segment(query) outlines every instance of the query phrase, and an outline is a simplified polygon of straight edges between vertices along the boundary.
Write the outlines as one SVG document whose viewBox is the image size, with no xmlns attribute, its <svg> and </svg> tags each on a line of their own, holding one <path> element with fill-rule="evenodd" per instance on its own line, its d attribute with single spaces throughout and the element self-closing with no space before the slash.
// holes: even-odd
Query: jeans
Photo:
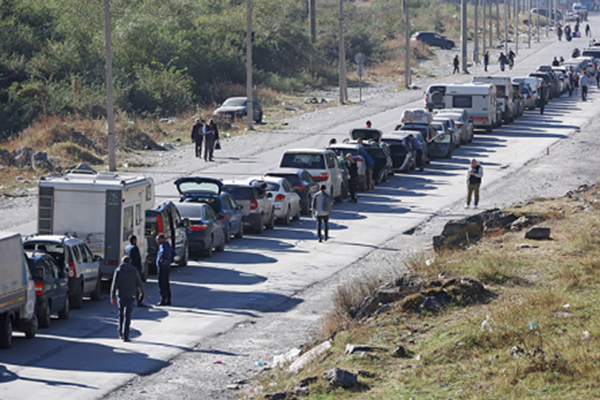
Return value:
<svg viewBox="0 0 600 400">
<path fill-rule="evenodd" d="M 329 239 L 328 238 L 328 224 L 329 216 L 327 215 L 325 216 L 317 216 L 317 226 L 318 236 L 319 240 L 322 240 L 322 236 L 321 231 L 323 225 L 324 228 L 325 240 Z"/>
<path fill-rule="evenodd" d="M 587 94 L 588 88 L 588 86 L 581 86 L 582 92 L 582 100 L 585 101 L 586 101 Z"/>
<path fill-rule="evenodd" d="M 119 322 L 118 327 L 119 337 L 125 339 L 129 339 L 130 328 L 131 320 L 131 315 L 133 310 L 135 297 L 117 297 L 117 301 L 119 312 Z"/>
<path fill-rule="evenodd" d="M 159 273 L 158 279 L 159 283 L 159 290 L 161 297 L 161 303 L 166 303 L 164 302 L 170 303 L 171 299 L 171 294 L 169 278 L 170 280 L 170 272 L 171 268 L 165 267 L 158 267 Z"/>
<path fill-rule="evenodd" d="M 358 178 L 351 178 L 349 181 L 349 186 L 350 196 L 352 201 L 356 201 L 357 199 L 358 182 Z"/>
<path fill-rule="evenodd" d="M 201 139 L 199 139 L 195 141 L 195 157 L 197 158 L 201 158 L 202 154 L 202 148 L 203 140 Z"/>
<path fill-rule="evenodd" d="M 466 203 L 468 206 L 471 202 L 471 198 L 474 193 L 474 205 L 477 206 L 479 201 L 479 194 L 480 184 L 469 184 L 468 187 L 467 201 Z"/>
<path fill-rule="evenodd" d="M 205 134 L 204 137 L 204 160 L 212 160 L 213 158 L 215 135 L 211 134 Z"/>
<path fill-rule="evenodd" d="M 420 169 L 418 170 L 423 170 L 423 150 L 421 149 L 417 150 L 416 151 L 416 167 Z"/>
</svg>

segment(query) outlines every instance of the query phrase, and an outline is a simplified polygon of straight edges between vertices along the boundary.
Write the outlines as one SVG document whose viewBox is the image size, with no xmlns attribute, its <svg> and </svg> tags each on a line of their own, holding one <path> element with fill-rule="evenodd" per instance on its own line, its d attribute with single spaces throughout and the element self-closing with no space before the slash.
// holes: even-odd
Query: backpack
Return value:
<svg viewBox="0 0 600 400">
<path fill-rule="evenodd" d="M 333 200 L 329 195 L 325 195 L 323 201 L 323 211 L 328 212 L 332 212 Z"/>
</svg>

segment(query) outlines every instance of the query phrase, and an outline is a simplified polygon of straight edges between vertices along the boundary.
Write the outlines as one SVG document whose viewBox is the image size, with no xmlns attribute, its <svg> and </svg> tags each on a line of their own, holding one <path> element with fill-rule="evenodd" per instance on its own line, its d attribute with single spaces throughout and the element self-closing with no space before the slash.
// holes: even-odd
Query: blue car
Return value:
<svg viewBox="0 0 600 400">
<path fill-rule="evenodd" d="M 222 191 L 223 183 L 219 180 L 210 178 L 196 177 L 183 177 L 174 182 L 180 194 L 180 202 L 197 202 L 209 205 L 217 215 L 219 215 L 225 231 L 225 239 L 228 243 L 233 235 L 237 238 L 242 238 L 244 233 L 243 214 L 242 207 L 238 205 L 234 199 L 229 193 Z"/>
</svg>

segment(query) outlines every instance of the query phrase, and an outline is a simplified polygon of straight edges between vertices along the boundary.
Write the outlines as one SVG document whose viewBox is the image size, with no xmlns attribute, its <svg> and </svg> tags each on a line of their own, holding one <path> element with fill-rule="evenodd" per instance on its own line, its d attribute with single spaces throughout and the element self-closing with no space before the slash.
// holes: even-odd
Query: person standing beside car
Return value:
<svg viewBox="0 0 600 400">
<path fill-rule="evenodd" d="M 202 132 L 203 124 L 200 119 L 196 119 L 196 120 L 192 127 L 191 134 L 191 139 L 195 146 L 195 158 L 201 158 L 203 140 L 203 136 Z"/>
<path fill-rule="evenodd" d="M 468 190 L 466 203 L 465 208 L 469 208 L 470 203 L 472 195 L 474 195 L 474 199 L 473 208 L 476 209 L 478 208 L 479 198 L 479 191 L 482 179 L 483 174 L 483 170 L 482 166 L 478 163 L 476 159 L 472 159 L 468 172 L 467 177 L 467 184 Z"/>
<path fill-rule="evenodd" d="M 327 241 L 329 237 L 328 232 L 328 228 L 329 214 L 332 209 L 333 199 L 326 193 L 327 186 L 324 184 L 320 186 L 320 191 L 313 197 L 312 212 L 317 221 L 317 229 L 318 239 L 321 243 L 323 239 L 321 232 L 322 226 L 324 230 L 324 240 Z"/>
<path fill-rule="evenodd" d="M 423 172 L 424 168 L 423 157 L 423 151 L 421 143 L 412 135 L 414 134 L 409 134 L 408 137 L 410 141 L 412 147 L 415 151 L 416 155 L 416 167 L 419 168 L 419 171 Z"/>
<path fill-rule="evenodd" d="M 130 257 L 131 263 L 137 270 L 141 278 L 143 272 L 142 268 L 142 264 L 141 255 L 138 247 L 137 246 L 137 237 L 134 235 L 130 235 L 129 240 L 130 244 L 125 247 L 124 254 Z M 147 307 L 143 302 L 142 297 L 140 292 L 137 297 L 137 307 Z"/>
<path fill-rule="evenodd" d="M 118 304 L 119 316 L 118 330 L 120 339 L 126 342 L 130 341 L 129 336 L 130 332 L 131 316 L 135 300 L 139 292 L 141 292 L 142 300 L 145 298 L 145 289 L 142 281 L 135 267 L 131 263 L 132 259 L 128 256 L 123 256 L 121 264 L 115 271 L 113 277 L 110 294 L 111 302 L 114 306 Z"/>
<path fill-rule="evenodd" d="M 156 306 L 162 306 L 171 305 L 170 275 L 171 267 L 174 257 L 174 253 L 172 248 L 168 241 L 167 242 L 164 234 L 159 234 L 156 238 L 159 247 L 156 262 L 158 270 L 159 292 L 160 290 L 161 300 Z"/>
<path fill-rule="evenodd" d="M 350 202 L 357 203 L 357 199 L 358 181 L 359 178 L 358 173 L 358 167 L 357 163 L 349 152 L 346 156 L 346 160 L 348 168 L 349 180 Z"/>
<path fill-rule="evenodd" d="M 372 190 L 373 188 L 373 173 L 375 165 L 373 158 L 362 148 L 359 152 L 360 155 L 364 160 L 366 164 L 367 170 L 367 190 Z M 357 141 L 357 144 L 363 145 L 363 140 L 359 138 Z"/>
</svg>

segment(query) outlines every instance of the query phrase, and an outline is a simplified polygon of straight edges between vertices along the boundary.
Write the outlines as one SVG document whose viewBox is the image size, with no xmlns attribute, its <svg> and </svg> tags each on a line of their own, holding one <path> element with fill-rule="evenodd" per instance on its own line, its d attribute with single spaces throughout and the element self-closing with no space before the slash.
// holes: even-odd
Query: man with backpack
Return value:
<svg viewBox="0 0 600 400">
<path fill-rule="evenodd" d="M 329 214 L 332 209 L 333 201 L 326 191 L 328 187 L 324 184 L 320 186 L 320 191 L 313 197 L 312 212 L 317 221 L 317 231 L 319 242 L 322 242 L 323 238 L 321 232 L 322 226 L 324 229 L 324 240 L 327 241 L 329 237 L 328 234 L 328 228 Z"/>
<path fill-rule="evenodd" d="M 194 141 L 195 147 L 195 157 L 200 159 L 201 155 L 203 142 L 203 136 L 202 131 L 203 125 L 200 119 L 196 119 L 192 127 L 191 134 L 191 139 L 193 143 Z"/>
</svg>

